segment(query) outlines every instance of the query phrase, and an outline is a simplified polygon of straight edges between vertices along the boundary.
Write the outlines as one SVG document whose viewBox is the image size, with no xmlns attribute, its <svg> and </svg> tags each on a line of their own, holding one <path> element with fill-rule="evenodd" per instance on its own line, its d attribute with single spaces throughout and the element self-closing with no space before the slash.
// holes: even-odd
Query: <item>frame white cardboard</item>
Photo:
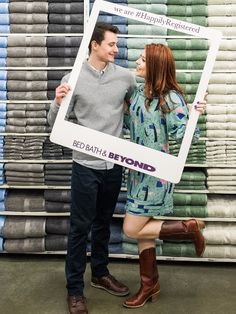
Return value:
<svg viewBox="0 0 236 314">
<path fill-rule="evenodd" d="M 193 104 L 200 100 L 203 100 L 214 64 L 222 35 L 219 31 L 194 24 L 167 17 L 168 16 L 154 14 L 134 8 L 101 0 L 95 0 L 74 65 L 68 83 L 71 87 L 70 91 L 63 100 L 61 104 L 50 136 L 50 140 L 55 143 L 118 164 L 175 183 L 179 182 L 181 177 L 199 115 L 199 113 L 193 108 L 191 111 L 178 156 L 175 156 L 148 148 L 124 139 L 118 138 L 65 120 L 65 118 L 82 65 L 87 56 L 88 46 L 100 11 L 137 20 L 146 23 L 185 33 L 192 36 L 209 40 L 209 49 Z"/>
</svg>

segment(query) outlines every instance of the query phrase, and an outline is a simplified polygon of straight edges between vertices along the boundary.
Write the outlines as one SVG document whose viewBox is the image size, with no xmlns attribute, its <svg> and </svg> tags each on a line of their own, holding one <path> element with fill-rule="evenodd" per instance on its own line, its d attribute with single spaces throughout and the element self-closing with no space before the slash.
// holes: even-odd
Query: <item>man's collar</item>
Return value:
<svg viewBox="0 0 236 314">
<path fill-rule="evenodd" d="M 92 64 L 88 62 L 88 59 L 87 61 L 88 65 L 94 70 L 99 73 L 104 74 L 104 73 L 106 70 L 108 66 L 108 62 L 105 67 L 101 70 L 96 69 Z"/>
</svg>

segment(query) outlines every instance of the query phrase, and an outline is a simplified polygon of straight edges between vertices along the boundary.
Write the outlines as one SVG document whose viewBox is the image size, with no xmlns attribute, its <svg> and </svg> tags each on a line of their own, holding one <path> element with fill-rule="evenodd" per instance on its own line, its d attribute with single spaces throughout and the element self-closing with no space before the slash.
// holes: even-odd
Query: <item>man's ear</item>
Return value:
<svg viewBox="0 0 236 314">
<path fill-rule="evenodd" d="M 91 50 L 96 49 L 98 45 L 98 44 L 94 39 L 91 43 Z"/>
</svg>

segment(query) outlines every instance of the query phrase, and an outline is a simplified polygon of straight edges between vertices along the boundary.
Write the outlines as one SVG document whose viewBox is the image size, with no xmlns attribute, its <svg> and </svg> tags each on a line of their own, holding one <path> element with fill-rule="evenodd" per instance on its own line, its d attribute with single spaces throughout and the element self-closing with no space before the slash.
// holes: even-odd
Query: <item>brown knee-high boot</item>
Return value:
<svg viewBox="0 0 236 314">
<path fill-rule="evenodd" d="M 203 236 L 201 231 L 205 226 L 204 222 L 194 219 L 189 219 L 191 220 L 181 221 L 164 221 L 162 225 L 159 237 L 162 240 L 190 240 L 194 242 L 195 246 L 196 253 L 199 257 L 203 255 L 205 247 L 205 240 Z"/>
<path fill-rule="evenodd" d="M 134 295 L 128 298 L 124 301 L 123 306 L 130 308 L 135 308 L 142 307 L 149 299 L 153 302 L 157 300 L 158 295 L 160 291 L 160 285 L 158 279 L 159 279 L 156 261 L 156 252 L 155 248 L 149 248 L 142 251 L 139 256 L 140 275 L 141 279 L 141 285 L 139 291 Z"/>
</svg>

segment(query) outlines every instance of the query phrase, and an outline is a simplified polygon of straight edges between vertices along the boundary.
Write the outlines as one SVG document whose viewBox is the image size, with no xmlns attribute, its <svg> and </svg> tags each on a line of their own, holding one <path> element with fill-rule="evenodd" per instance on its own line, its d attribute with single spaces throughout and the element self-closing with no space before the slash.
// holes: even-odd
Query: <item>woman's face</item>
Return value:
<svg viewBox="0 0 236 314">
<path fill-rule="evenodd" d="M 144 50 L 137 61 L 136 62 L 136 75 L 144 78 L 146 77 L 146 55 L 145 50 Z"/>
</svg>

